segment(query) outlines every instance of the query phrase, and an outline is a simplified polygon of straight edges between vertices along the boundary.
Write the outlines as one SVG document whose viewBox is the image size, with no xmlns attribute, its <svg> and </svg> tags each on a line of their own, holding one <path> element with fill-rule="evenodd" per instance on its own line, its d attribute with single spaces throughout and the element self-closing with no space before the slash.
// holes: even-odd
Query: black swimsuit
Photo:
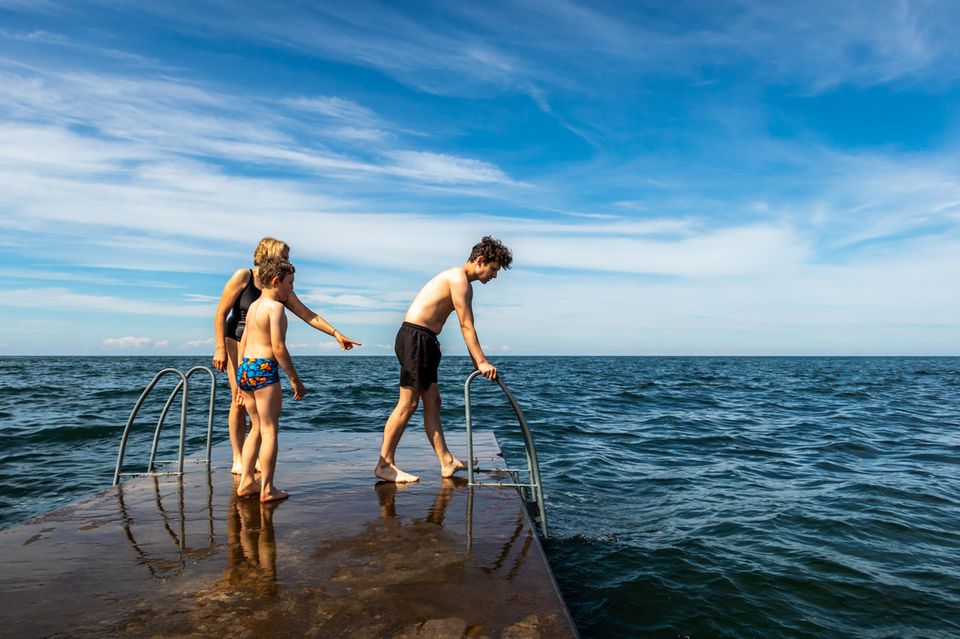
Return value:
<svg viewBox="0 0 960 639">
<path fill-rule="evenodd" d="M 226 337 L 232 338 L 239 342 L 244 331 L 247 311 L 252 303 L 258 299 L 261 294 L 261 290 L 256 287 L 254 283 L 254 276 L 251 268 L 249 279 L 247 285 L 235 301 L 226 322 Z"/>
</svg>

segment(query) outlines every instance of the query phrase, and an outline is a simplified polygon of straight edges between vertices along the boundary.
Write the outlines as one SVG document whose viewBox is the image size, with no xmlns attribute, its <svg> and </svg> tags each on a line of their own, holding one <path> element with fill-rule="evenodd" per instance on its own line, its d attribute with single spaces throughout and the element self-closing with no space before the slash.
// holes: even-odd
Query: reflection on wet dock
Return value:
<svg viewBox="0 0 960 639">
<path fill-rule="evenodd" d="M 0 635 L 23 637 L 133 636 L 246 637 L 576 637 L 576 632 L 559 595 L 538 540 L 515 489 L 469 488 L 463 478 L 442 479 L 430 446 L 410 434 L 397 455 L 407 470 L 423 475 L 421 483 L 404 486 L 375 482 L 370 472 L 380 443 L 378 434 L 338 433 L 294 433 L 281 435 L 277 482 L 293 496 L 289 501 L 264 505 L 234 498 L 228 446 L 215 447 L 211 473 L 205 464 L 187 466 L 185 476 L 140 477 L 30 522 L 0 532 L 0 546 L 7 565 L 1 577 Z M 474 454 L 482 460 L 499 457 L 493 435 L 476 433 Z M 454 454 L 464 450 L 453 441 Z"/>
</svg>

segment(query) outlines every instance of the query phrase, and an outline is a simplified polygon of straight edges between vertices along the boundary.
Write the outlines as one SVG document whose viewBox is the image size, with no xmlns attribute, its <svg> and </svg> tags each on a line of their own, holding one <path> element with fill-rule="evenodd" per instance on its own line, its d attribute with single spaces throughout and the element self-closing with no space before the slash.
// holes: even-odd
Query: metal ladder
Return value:
<svg viewBox="0 0 960 639">
<path fill-rule="evenodd" d="M 185 438 L 188 401 L 188 381 L 191 376 L 201 371 L 207 372 L 211 379 L 207 435 L 206 458 L 192 461 L 199 463 L 209 463 L 210 459 L 212 431 L 215 401 L 216 379 L 213 371 L 203 366 L 195 366 L 185 373 L 173 368 L 166 368 L 159 371 L 145 389 L 134 406 L 123 432 L 112 485 L 117 486 L 121 475 L 183 475 Z M 162 377 L 172 374 L 178 376 L 180 380 L 170 395 L 165 404 L 155 430 L 147 473 L 121 473 L 128 438 L 131 427 L 144 401 Z M 177 394 L 182 389 L 182 402 L 180 426 L 178 466 L 177 472 L 159 473 L 155 471 L 156 463 L 156 455 L 161 429 L 171 406 Z M 159 463 L 168 463 L 174 460 L 163 460 Z"/>
<path fill-rule="evenodd" d="M 467 377 L 464 388 L 464 398 L 466 429 L 468 486 L 509 487 L 517 488 L 528 509 L 532 512 L 534 520 L 539 523 L 543 537 L 547 538 L 547 523 L 539 467 L 535 445 L 523 412 L 513 395 L 502 380 L 502 375 L 498 373 L 496 380 L 509 401 L 517 417 L 523 437 L 527 462 L 527 470 L 517 469 L 497 468 L 480 470 L 473 468 L 473 447 L 470 390 L 472 381 L 481 374 L 479 370 L 473 372 Z M 513 482 L 476 482 L 473 475 L 478 472 L 486 473 L 507 472 L 511 477 Z M 522 471 L 526 473 L 529 481 L 525 483 L 519 481 L 519 475 Z"/>
</svg>

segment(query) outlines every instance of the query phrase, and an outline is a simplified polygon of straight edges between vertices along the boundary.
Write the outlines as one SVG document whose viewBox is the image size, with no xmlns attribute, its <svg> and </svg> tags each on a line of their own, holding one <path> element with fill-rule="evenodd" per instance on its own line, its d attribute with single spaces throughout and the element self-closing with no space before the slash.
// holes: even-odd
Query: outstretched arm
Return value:
<svg viewBox="0 0 960 639">
<path fill-rule="evenodd" d="M 306 394 L 306 390 L 298 375 L 286 346 L 285 341 L 287 324 L 284 315 L 284 307 L 276 306 L 271 309 L 269 314 L 271 346 L 274 356 L 289 378 L 294 391 L 294 399 L 299 400 Z"/>
<path fill-rule="evenodd" d="M 360 342 L 349 339 L 333 327 L 321 316 L 315 313 L 311 310 L 297 297 L 295 293 L 291 293 L 285 304 L 289 310 L 306 323 L 318 330 L 334 337 L 338 342 L 342 350 L 349 350 L 356 346 L 363 346 Z"/>
<path fill-rule="evenodd" d="M 213 358 L 213 366 L 220 371 L 225 371 L 227 363 L 225 338 L 226 318 L 230 309 L 247 284 L 248 269 L 238 269 L 224 286 L 215 314 L 215 352 Z"/>
<path fill-rule="evenodd" d="M 487 361 L 480 345 L 475 327 L 472 306 L 472 289 L 466 279 L 461 280 L 458 278 L 450 284 L 452 301 L 458 317 L 462 334 L 468 350 L 477 368 L 483 376 L 491 380 L 496 379 L 496 368 Z"/>
</svg>

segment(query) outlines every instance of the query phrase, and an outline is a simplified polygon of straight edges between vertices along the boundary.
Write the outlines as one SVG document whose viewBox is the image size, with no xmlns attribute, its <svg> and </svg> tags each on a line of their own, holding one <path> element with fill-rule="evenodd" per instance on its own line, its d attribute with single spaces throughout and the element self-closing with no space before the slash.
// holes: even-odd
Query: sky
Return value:
<svg viewBox="0 0 960 639">
<path fill-rule="evenodd" d="M 0 0 L 0 355 L 211 355 L 214 307 L 229 274 L 251 265 L 254 246 L 267 234 L 291 244 L 298 296 L 345 334 L 364 343 L 358 354 L 389 355 L 407 304 L 433 273 L 465 262 L 473 243 L 490 233 L 513 250 L 514 267 L 474 292 L 478 335 L 491 360 L 508 355 L 960 355 L 960 4 L 940 1 L 668 2 L 485 1 L 479 2 L 323 2 Z M 333 340 L 292 318 L 288 339 L 293 356 L 337 354 Z M 455 319 L 440 336 L 446 354 L 466 354 Z"/>
</svg>

